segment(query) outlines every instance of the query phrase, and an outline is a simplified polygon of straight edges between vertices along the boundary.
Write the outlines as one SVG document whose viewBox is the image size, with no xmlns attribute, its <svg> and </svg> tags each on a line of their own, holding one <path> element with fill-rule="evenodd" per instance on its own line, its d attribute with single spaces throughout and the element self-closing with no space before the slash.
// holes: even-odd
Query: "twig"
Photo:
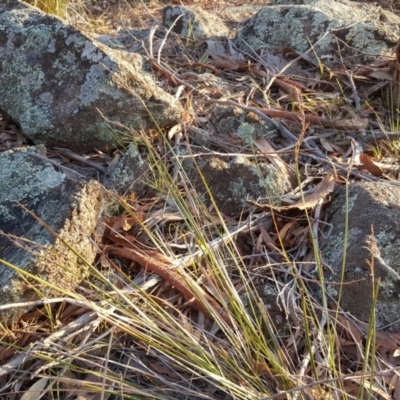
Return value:
<svg viewBox="0 0 400 400">
<path fill-rule="evenodd" d="M 85 157 L 75 153 L 72 151 L 68 149 L 60 148 L 56 148 L 56 147 L 52 149 L 54 149 L 68 157 L 72 159 L 80 162 L 92 167 L 97 170 L 104 174 L 107 172 L 107 168 L 101 166 L 97 163 L 86 159 Z"/>
<path fill-rule="evenodd" d="M 163 48 L 170 33 L 175 25 L 179 19 L 183 17 L 183 14 L 181 14 L 175 19 L 167 31 L 164 38 L 163 39 L 159 48 L 157 56 L 157 60 L 158 64 L 161 64 L 161 56 L 162 48 Z"/>
<path fill-rule="evenodd" d="M 35 301 L 15 303 L 2 305 L 0 307 L 0 311 L 6 310 L 12 308 L 17 308 L 21 307 L 28 308 L 32 308 L 38 306 L 46 305 L 51 304 L 63 302 L 88 308 L 88 303 L 87 301 L 70 298 L 61 297 L 61 298 L 44 299 Z"/>
<path fill-rule="evenodd" d="M 325 384 L 333 383 L 338 382 L 343 382 L 355 379 L 362 378 L 366 378 L 364 377 L 370 378 L 371 374 L 370 372 L 362 373 L 358 372 L 344 376 L 322 380 L 317 381 L 291 389 L 285 391 L 284 393 L 278 393 L 274 395 L 261 398 L 258 400 L 271 400 L 282 397 L 282 394 L 286 395 L 292 393 L 304 391 L 304 389 Z M 394 371 L 399 371 L 400 367 L 394 367 L 375 373 L 375 376 L 386 376 L 390 373 Z"/>
<path fill-rule="evenodd" d="M 97 311 L 89 311 L 63 328 L 37 343 L 29 350 L 21 353 L 4 365 L 0 367 L 0 377 L 4 376 L 20 368 L 20 366 L 27 362 L 28 360 L 32 358 L 35 350 L 42 350 L 42 349 L 53 345 L 54 341 L 59 339 L 87 325 L 99 317 Z"/>
<path fill-rule="evenodd" d="M 72 174 L 76 174 L 77 176 L 81 178 L 85 178 L 86 177 L 82 174 L 81 174 L 74 170 L 64 166 L 59 163 L 44 156 L 34 153 L 26 153 L 33 157 L 49 163 L 58 168 L 64 171 L 68 172 Z"/>
<path fill-rule="evenodd" d="M 132 243 L 129 243 L 129 248 L 127 247 L 123 248 L 115 246 L 111 246 L 107 248 L 109 253 L 123 257 L 138 262 L 143 267 L 155 273 L 160 276 L 182 293 L 186 300 L 190 301 L 191 305 L 199 310 L 211 318 L 214 318 L 208 307 L 201 301 L 199 299 L 187 283 L 185 283 L 180 273 L 173 267 L 172 262 L 169 265 L 158 260 L 154 257 L 149 257 L 149 252 L 146 253 Z M 208 302 L 211 307 L 215 309 L 224 322 L 229 326 L 233 327 L 233 323 L 230 317 L 214 299 L 204 291 L 201 289 L 201 297 L 204 302 Z"/>
</svg>

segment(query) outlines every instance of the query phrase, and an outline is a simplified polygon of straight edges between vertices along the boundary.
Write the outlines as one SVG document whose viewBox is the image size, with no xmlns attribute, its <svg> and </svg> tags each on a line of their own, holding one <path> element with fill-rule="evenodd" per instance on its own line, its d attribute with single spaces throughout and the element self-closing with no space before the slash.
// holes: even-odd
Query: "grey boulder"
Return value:
<svg viewBox="0 0 400 400">
<path fill-rule="evenodd" d="M 13 303 L 28 302 L 43 297 L 64 296 L 66 291 L 72 291 L 87 275 L 88 270 L 96 255 L 96 242 L 102 235 L 102 192 L 101 185 L 94 181 L 82 183 L 69 179 L 46 161 L 44 146 L 39 146 L 0 153 L 0 305 L 10 305 L 0 312 L 0 320 L 12 322 L 30 307 L 13 307 Z"/>
<path fill-rule="evenodd" d="M 171 28 L 173 32 L 180 34 L 181 36 L 200 39 L 204 39 L 216 36 L 229 36 L 229 29 L 219 17 L 204 10 L 199 7 L 171 6 L 168 6 L 163 9 L 163 25 L 167 28 Z"/>
<path fill-rule="evenodd" d="M 345 186 L 334 190 L 333 201 L 328 210 L 328 221 L 331 225 L 332 230 L 328 238 L 324 240 L 322 248 L 322 258 L 325 266 L 324 271 L 327 294 L 338 300 L 341 292 L 340 305 L 344 311 L 348 312 L 363 322 L 368 323 L 373 305 L 373 291 L 380 280 L 376 311 L 376 319 L 377 329 L 387 327 L 390 331 L 399 332 L 400 326 L 400 187 L 387 182 L 361 182 L 351 184 L 347 195 Z M 349 221 L 346 229 L 346 213 Z M 343 275 L 343 285 L 340 284 Z"/>
<path fill-rule="evenodd" d="M 172 124 L 181 117 L 182 110 L 176 99 L 157 86 L 149 68 L 140 55 L 114 50 L 91 40 L 72 26 L 53 16 L 48 15 L 18 0 L 0 4 L 0 108 L 21 126 L 23 133 L 36 144 L 69 148 L 73 150 L 86 151 L 96 148 L 105 150 L 119 145 L 119 138 L 112 129 L 115 122 L 121 129 L 121 124 L 136 130 L 153 128 Z"/>
<path fill-rule="evenodd" d="M 380 55 L 388 55 L 396 44 L 400 35 L 400 17 L 390 12 L 373 5 L 359 3 L 347 0 L 276 0 L 274 5 L 264 7 L 253 17 L 243 24 L 234 41 L 237 47 L 248 52 L 257 51 L 263 48 L 284 48 L 291 47 L 300 52 L 305 52 L 313 46 L 313 52 L 322 59 L 324 64 L 333 65 L 334 61 L 350 63 L 361 63 L 374 60 Z"/>
</svg>

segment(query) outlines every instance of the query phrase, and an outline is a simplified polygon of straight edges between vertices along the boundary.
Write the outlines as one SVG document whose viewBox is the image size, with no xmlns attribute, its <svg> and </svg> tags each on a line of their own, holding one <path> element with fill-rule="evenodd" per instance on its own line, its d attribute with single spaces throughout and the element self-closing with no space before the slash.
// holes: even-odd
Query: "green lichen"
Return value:
<svg viewBox="0 0 400 400">
<path fill-rule="evenodd" d="M 238 128 L 236 131 L 237 136 L 244 140 L 244 144 L 249 146 L 253 144 L 255 137 L 255 127 L 247 123 L 242 123 Z"/>
<path fill-rule="evenodd" d="M 383 54 L 395 44 L 400 32 L 399 28 L 400 18 L 392 13 L 390 18 L 385 18 L 386 24 L 380 21 L 378 17 L 380 9 L 371 7 L 357 7 L 355 12 L 354 4 L 342 0 L 337 2 L 326 0 L 320 0 L 301 5 L 277 5 L 264 8 L 243 26 L 234 43 L 241 49 L 249 50 L 248 45 L 252 47 L 253 51 L 272 44 L 276 47 L 283 46 L 291 46 L 302 52 L 308 50 L 311 44 L 318 55 L 332 54 L 337 51 L 337 37 L 328 33 L 335 30 L 339 36 L 343 31 L 344 37 L 339 38 L 349 45 L 342 50 L 342 55 L 355 57 L 359 60 L 367 59 L 376 54 Z"/>
<path fill-rule="evenodd" d="M 231 201 L 237 199 L 246 199 L 247 191 L 244 185 L 244 182 L 242 178 L 238 177 L 237 178 L 229 183 L 229 191 L 233 195 L 229 198 L 225 199 L 227 201 Z M 220 197 L 222 201 L 225 197 L 220 195 Z"/>
<path fill-rule="evenodd" d="M 390 232 L 382 231 L 377 233 L 376 234 L 376 238 L 379 242 L 381 244 L 391 244 L 395 237 L 394 233 Z"/>
<path fill-rule="evenodd" d="M 355 191 L 352 195 L 349 195 L 347 200 L 346 204 L 343 205 L 341 210 L 343 214 L 344 214 L 351 211 L 353 208 L 355 204 L 358 197 L 358 192 Z"/>
<path fill-rule="evenodd" d="M 276 288 L 272 286 L 268 285 L 265 285 L 263 288 L 263 295 L 266 296 L 272 296 L 270 297 L 275 298 L 278 294 L 278 292 Z"/>
<path fill-rule="evenodd" d="M 14 214 L 11 210 L 11 205 L 15 205 L 16 200 L 23 203 L 27 201 L 33 204 L 37 204 L 43 196 L 51 189 L 59 186 L 65 180 L 65 175 L 54 170 L 54 168 L 51 164 L 38 162 L 34 157 L 29 155 L 31 153 L 40 153 L 41 149 L 28 148 L 23 151 L 13 152 L 5 152 L 0 155 L 0 169 L 2 173 L 1 177 L 0 204 L 0 211 L 3 221 L 8 221 L 16 219 Z"/>
<path fill-rule="evenodd" d="M 17 1 L 4 5 L 0 14 L 0 73 L 5 84 L 0 87 L 0 107 L 20 125 L 23 132 L 35 143 L 45 143 L 51 146 L 63 146 L 83 151 L 95 147 L 106 150 L 108 146 L 114 143 L 105 120 L 112 120 L 137 130 L 166 124 L 176 120 L 180 117 L 182 110 L 177 100 L 157 87 L 151 75 L 145 70 L 141 56 L 133 54 L 128 55 L 95 44 L 76 29 L 57 18 L 46 15 L 22 2 Z"/>
<path fill-rule="evenodd" d="M 331 285 L 327 285 L 326 287 L 326 291 L 327 295 L 333 297 L 333 298 L 337 298 L 338 294 L 338 290 L 333 286 Z"/>
</svg>

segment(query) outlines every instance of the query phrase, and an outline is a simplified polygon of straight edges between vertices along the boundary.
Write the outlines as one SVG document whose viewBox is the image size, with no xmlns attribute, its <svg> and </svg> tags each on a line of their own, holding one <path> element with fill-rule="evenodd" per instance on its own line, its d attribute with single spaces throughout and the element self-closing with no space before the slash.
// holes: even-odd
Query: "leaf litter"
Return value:
<svg viewBox="0 0 400 400">
<path fill-rule="evenodd" d="M 273 162 L 292 182 L 293 191 L 280 199 L 280 206 L 265 201 L 247 201 L 253 207 L 237 215 L 223 215 L 214 205 L 207 208 L 196 197 L 185 174 L 178 168 L 171 181 L 167 179 L 171 166 L 179 167 L 182 157 L 156 132 L 134 134 L 144 153 L 154 153 L 167 169 L 156 170 L 167 182 L 154 181 L 144 198 L 118 198 L 124 212 L 108 218 L 96 268 L 102 273 L 91 282 L 85 282 L 75 294 L 32 304 L 37 308 L 22 317 L 13 328 L 5 331 L 0 348 L 0 397 L 9 393 L 24 393 L 25 398 L 50 395 L 56 389 L 66 393 L 65 398 L 92 398 L 123 397 L 122 393 L 139 398 L 270 399 L 321 399 L 358 397 L 380 399 L 400 398 L 399 366 L 400 336 L 377 331 L 369 370 L 364 368 L 369 326 L 343 313 L 333 304 L 323 311 L 305 292 L 305 285 L 316 282 L 312 240 L 317 249 L 324 229 L 324 206 L 335 186 L 351 180 L 398 180 L 397 142 L 400 132 L 391 126 L 397 117 L 382 101 L 382 92 L 398 80 L 400 50 L 396 51 L 395 59 L 333 70 L 319 64 L 313 56 L 287 48 L 280 52 L 264 49 L 261 54 L 248 54 L 237 51 L 229 40 L 210 39 L 204 42 L 186 41 L 171 32 L 167 38 L 155 38 L 153 43 L 133 40 L 129 48 L 147 55 L 161 86 L 172 94 L 178 94 L 187 112 L 186 119 L 169 134 L 175 149 L 196 147 L 191 141 L 191 132 L 200 130 L 211 133 L 201 151 L 206 154 L 240 154 Z M 209 107 L 214 104 L 230 105 L 255 114 L 274 125 L 280 134 L 272 139 L 263 137 L 255 140 L 253 149 L 236 138 L 218 136 L 209 117 Z M 65 149 L 49 149 L 47 158 L 73 176 L 71 170 L 87 177 L 104 176 L 120 157 L 117 153 L 74 154 Z M 5 118 L 0 121 L 0 151 L 24 145 L 24 137 L 16 126 Z M 111 5 L 107 10 L 96 4 L 98 18 L 107 22 L 103 27 L 116 25 Z M 276 319 L 272 319 L 271 298 L 266 295 L 265 288 L 272 290 L 283 322 L 279 327 Z M 159 16 L 160 6 L 151 5 L 143 15 L 143 21 Z M 221 90 L 219 81 L 202 77 L 210 71 L 229 85 L 227 90 Z M 330 330 L 334 332 L 334 343 L 324 344 Z M 331 344 L 335 348 L 333 361 L 326 353 Z"/>
</svg>

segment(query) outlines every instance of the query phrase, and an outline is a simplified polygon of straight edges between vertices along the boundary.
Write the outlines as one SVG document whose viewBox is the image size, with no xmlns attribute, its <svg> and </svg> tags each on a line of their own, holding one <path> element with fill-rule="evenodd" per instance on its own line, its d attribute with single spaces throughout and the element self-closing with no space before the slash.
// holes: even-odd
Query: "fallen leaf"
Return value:
<svg viewBox="0 0 400 400">
<path fill-rule="evenodd" d="M 373 175 L 376 176 L 382 176 L 383 174 L 383 172 L 381 168 L 374 163 L 371 157 L 364 153 L 363 153 L 361 154 L 360 155 L 360 161 L 364 166 L 367 170 L 369 172 Z"/>
<path fill-rule="evenodd" d="M 288 120 L 297 122 L 302 119 L 306 122 L 311 124 L 320 126 L 325 127 L 333 127 L 338 129 L 349 130 L 357 130 L 364 131 L 368 127 L 369 121 L 367 118 L 363 118 L 356 116 L 350 119 L 330 120 L 317 116 L 305 114 L 283 110 L 264 108 L 259 108 L 259 111 L 268 116 L 272 118 L 282 118 Z"/>
<path fill-rule="evenodd" d="M 291 228 L 297 223 L 296 220 L 294 220 L 292 221 L 287 223 L 280 229 L 279 234 L 280 238 L 283 240 L 284 240 L 288 233 Z"/>
<path fill-rule="evenodd" d="M 42 393 L 43 394 L 48 391 L 48 388 L 49 378 L 42 378 L 37 381 L 29 388 L 27 389 L 20 399 L 21 400 L 37 400 L 37 399 L 42 397 Z"/>
<path fill-rule="evenodd" d="M 376 394 L 382 397 L 383 399 L 388 400 L 393 400 L 391 396 L 383 390 L 370 382 L 370 381 L 364 378 L 354 377 L 350 379 L 354 381 L 354 382 L 364 386 L 365 390 L 367 390 Z"/>
<path fill-rule="evenodd" d="M 287 180 L 291 183 L 292 187 L 295 181 L 295 177 L 293 172 L 287 163 L 284 162 L 281 158 L 275 151 L 275 150 L 265 137 L 260 137 L 254 141 L 255 146 L 263 153 L 267 153 L 266 156 L 271 162 L 277 168 L 286 175 Z"/>
<path fill-rule="evenodd" d="M 335 150 L 327 140 L 323 138 L 322 139 L 321 137 L 320 142 L 324 149 L 328 151 L 329 152 L 334 152 Z"/>
<path fill-rule="evenodd" d="M 394 351 L 398 350 L 398 346 L 397 344 L 400 340 L 400 334 L 383 332 L 378 331 L 376 334 L 376 345 L 378 349 L 383 348 L 387 350 Z"/>
<path fill-rule="evenodd" d="M 287 93 L 289 94 L 291 99 L 297 101 L 301 101 L 301 91 L 303 88 L 299 85 L 297 83 L 282 79 L 277 78 L 275 81 L 276 86 L 280 87 L 282 89 Z"/>
<path fill-rule="evenodd" d="M 372 77 L 379 80 L 386 80 L 391 81 L 393 80 L 393 76 L 391 75 L 389 71 L 383 70 L 376 70 L 378 71 L 374 71 L 367 75 L 370 77 Z"/>
<path fill-rule="evenodd" d="M 223 57 L 224 58 L 228 58 L 232 60 L 243 60 L 244 58 L 243 54 L 235 49 L 232 43 L 228 38 L 227 46 L 218 41 L 210 39 L 205 41 L 209 55 L 213 58 Z"/>
<path fill-rule="evenodd" d="M 156 372 L 160 374 L 166 375 L 172 378 L 173 378 L 177 379 L 181 377 L 174 371 L 170 368 L 163 366 L 158 363 L 154 362 L 150 362 L 148 363 L 151 368 L 151 370 Z"/>
<path fill-rule="evenodd" d="M 248 203 L 264 211 L 270 211 L 271 209 L 275 210 L 279 212 L 285 211 L 293 209 L 298 209 L 303 210 L 307 208 L 311 208 L 315 207 L 320 200 L 325 198 L 328 194 L 332 192 L 334 188 L 334 184 L 335 180 L 334 175 L 330 174 L 325 177 L 315 188 L 313 192 L 304 196 L 304 198 L 290 205 L 280 207 L 271 205 L 261 204 L 249 200 Z"/>
</svg>

